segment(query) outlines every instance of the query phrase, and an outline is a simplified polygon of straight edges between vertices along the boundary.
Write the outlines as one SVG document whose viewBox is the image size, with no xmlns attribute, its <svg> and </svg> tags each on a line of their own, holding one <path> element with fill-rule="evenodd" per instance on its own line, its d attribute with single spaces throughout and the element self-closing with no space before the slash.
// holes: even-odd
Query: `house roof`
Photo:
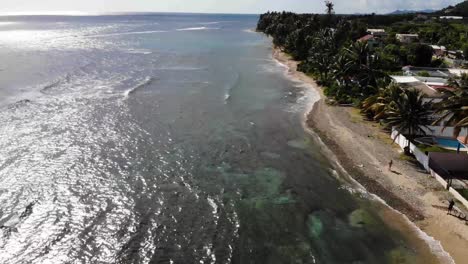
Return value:
<svg viewBox="0 0 468 264">
<path fill-rule="evenodd" d="M 401 87 L 405 89 L 415 89 L 420 91 L 428 98 L 443 98 L 446 96 L 437 90 L 432 88 L 426 84 L 422 82 L 418 81 L 419 82 L 405 83 L 400 84 Z"/>
<path fill-rule="evenodd" d="M 385 29 L 374 29 L 370 28 L 366 30 L 369 32 L 375 32 L 384 33 L 385 31 Z"/>
<path fill-rule="evenodd" d="M 399 76 L 393 75 L 391 76 L 390 76 L 395 82 L 400 84 L 401 83 L 412 83 L 420 81 L 415 77 L 413 76 Z"/>
<path fill-rule="evenodd" d="M 464 154 L 448 153 L 429 153 L 429 167 L 444 179 L 455 179 L 468 180 L 468 155 Z"/>
<path fill-rule="evenodd" d="M 357 40 L 359 42 L 366 42 L 374 38 L 373 35 L 369 34 L 367 35 L 366 35 L 362 37 Z"/>
<path fill-rule="evenodd" d="M 397 36 L 408 37 L 419 37 L 419 35 L 417 34 L 396 34 Z"/>
<path fill-rule="evenodd" d="M 446 47 L 444 46 L 434 45 L 430 45 L 431 48 L 435 50 L 446 50 Z"/>
<path fill-rule="evenodd" d="M 448 71 L 452 74 L 457 76 L 461 76 L 463 74 L 468 74 L 468 69 L 448 69 Z"/>
<path fill-rule="evenodd" d="M 459 139 L 457 140 L 463 144 L 468 144 L 468 136 L 460 136 L 456 139 Z"/>
</svg>

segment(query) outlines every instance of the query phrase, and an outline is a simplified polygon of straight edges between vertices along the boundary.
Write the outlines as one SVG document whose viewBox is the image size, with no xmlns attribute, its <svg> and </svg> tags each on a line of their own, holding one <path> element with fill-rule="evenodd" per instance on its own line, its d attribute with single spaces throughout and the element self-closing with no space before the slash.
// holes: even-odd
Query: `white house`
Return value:
<svg viewBox="0 0 468 264">
<path fill-rule="evenodd" d="M 396 34 L 396 38 L 402 43 L 410 43 L 417 42 L 419 39 L 419 35 L 417 34 Z"/>
</svg>

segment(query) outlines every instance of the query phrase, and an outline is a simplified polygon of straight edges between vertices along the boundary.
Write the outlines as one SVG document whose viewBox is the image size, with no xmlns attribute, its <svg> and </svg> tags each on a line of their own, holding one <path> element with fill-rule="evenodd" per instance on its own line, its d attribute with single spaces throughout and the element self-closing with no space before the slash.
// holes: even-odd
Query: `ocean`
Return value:
<svg viewBox="0 0 468 264">
<path fill-rule="evenodd" d="M 356 263 L 436 263 L 437 259 L 429 248 L 414 243 L 415 236 L 388 222 L 389 208 L 358 188 L 336 169 L 322 150 L 323 146 L 303 129 L 303 115 L 318 96 L 311 88 L 287 77 L 285 68 L 273 59 L 270 39 L 254 31 L 258 17 L 253 15 L 160 14 L 95 16 L 30 16 L 0 17 L 0 263 Z"/>
</svg>

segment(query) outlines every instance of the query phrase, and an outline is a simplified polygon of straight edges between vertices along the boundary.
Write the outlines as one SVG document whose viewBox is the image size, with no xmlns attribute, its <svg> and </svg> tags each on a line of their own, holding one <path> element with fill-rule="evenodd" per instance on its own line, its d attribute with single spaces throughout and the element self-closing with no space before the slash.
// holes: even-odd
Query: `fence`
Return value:
<svg viewBox="0 0 468 264">
<path fill-rule="evenodd" d="M 468 208 L 468 202 L 458 191 L 451 187 L 450 186 L 449 191 L 450 193 L 467 208 Z M 442 185 L 445 187 L 447 186 L 447 183 L 442 177 L 432 170 L 430 170 L 431 175 Z"/>
<path fill-rule="evenodd" d="M 426 171 L 430 171 L 428 164 L 429 160 L 428 156 L 417 148 L 417 146 L 409 142 L 409 140 L 405 137 L 402 134 L 398 135 L 399 132 L 394 128 L 393 127 L 391 137 L 395 142 L 397 144 L 403 149 L 409 145 L 410 150 L 411 152 L 422 166 L 424 167 Z"/>
</svg>

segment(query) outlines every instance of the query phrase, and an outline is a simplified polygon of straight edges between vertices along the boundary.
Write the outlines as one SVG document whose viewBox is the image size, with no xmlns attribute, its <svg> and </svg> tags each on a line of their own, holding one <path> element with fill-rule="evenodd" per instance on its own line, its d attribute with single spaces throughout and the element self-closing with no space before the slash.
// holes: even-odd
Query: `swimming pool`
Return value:
<svg viewBox="0 0 468 264">
<path fill-rule="evenodd" d="M 460 143 L 461 146 L 460 149 L 462 149 L 466 148 L 465 146 L 461 144 L 458 140 L 449 138 L 442 138 L 436 137 L 435 140 L 437 141 L 437 145 L 442 146 L 440 147 L 452 148 L 457 149 Z"/>
<path fill-rule="evenodd" d="M 421 143 L 427 145 L 435 145 L 439 146 L 443 148 L 457 150 L 460 143 L 460 150 L 464 151 L 468 149 L 465 145 L 461 144 L 457 139 L 442 137 L 423 137 L 415 140 L 416 142 Z"/>
</svg>

